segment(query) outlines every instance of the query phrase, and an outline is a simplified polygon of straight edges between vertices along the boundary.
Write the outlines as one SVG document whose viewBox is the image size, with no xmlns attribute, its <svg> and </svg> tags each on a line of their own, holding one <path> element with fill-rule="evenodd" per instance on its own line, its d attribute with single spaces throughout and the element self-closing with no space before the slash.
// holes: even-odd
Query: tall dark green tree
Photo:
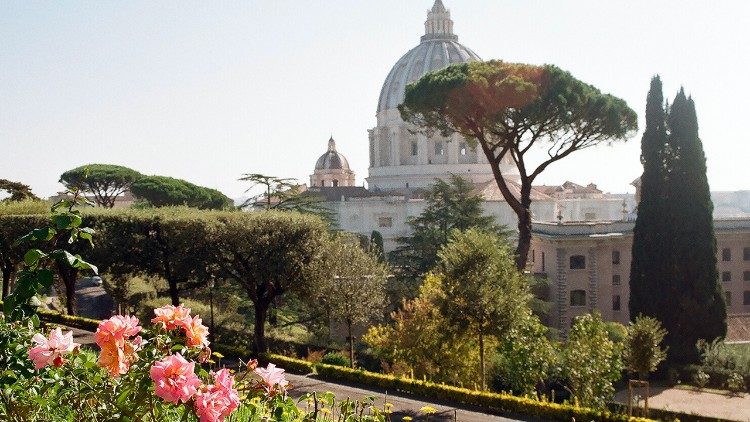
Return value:
<svg viewBox="0 0 750 422">
<path fill-rule="evenodd" d="M 646 126 L 641 142 L 641 161 L 644 169 L 641 179 L 641 190 L 637 219 L 635 224 L 631 266 L 629 311 L 632 319 L 641 314 L 656 317 L 664 322 L 663 310 L 666 291 L 666 285 L 669 281 L 666 272 L 670 237 L 669 230 L 670 219 L 666 218 L 666 205 L 668 201 L 665 187 L 669 173 L 666 167 L 668 152 L 668 139 L 661 79 L 657 75 L 652 79 L 646 107 Z"/>
<path fill-rule="evenodd" d="M 676 296 L 672 326 L 664 326 L 668 331 L 666 341 L 673 361 L 679 363 L 696 362 L 699 357 L 695 344 L 700 339 L 710 340 L 726 336 L 726 305 L 718 277 L 717 262 L 717 249 L 713 223 L 713 208 L 707 176 L 706 159 L 698 131 L 697 117 L 693 100 L 686 97 L 682 88 L 671 105 L 668 118 L 669 143 L 673 156 L 673 166 L 667 185 L 670 209 L 667 214 L 672 220 L 672 258 L 669 273 Z"/>
<path fill-rule="evenodd" d="M 646 127 L 642 141 L 642 159 L 644 171 L 641 181 L 641 197 L 634 234 L 633 253 L 630 284 L 631 294 L 629 305 L 632 319 L 641 314 L 659 319 L 668 333 L 664 343 L 669 347 L 668 361 L 673 364 L 683 364 L 697 361 L 698 355 L 695 345 L 698 339 L 712 339 L 726 335 L 726 306 L 718 280 L 715 239 L 712 213 L 713 209 L 706 173 L 706 160 L 698 133 L 698 126 L 694 103 L 680 90 L 670 108 L 667 116 L 663 104 L 661 81 L 656 76 L 652 82 L 647 102 Z"/>
</svg>

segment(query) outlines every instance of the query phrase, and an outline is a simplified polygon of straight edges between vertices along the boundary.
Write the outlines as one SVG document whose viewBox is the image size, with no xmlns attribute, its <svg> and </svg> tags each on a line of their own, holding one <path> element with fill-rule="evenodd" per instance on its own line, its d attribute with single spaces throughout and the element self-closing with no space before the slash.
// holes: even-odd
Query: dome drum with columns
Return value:
<svg viewBox="0 0 750 422">
<path fill-rule="evenodd" d="M 315 186 L 320 187 L 351 186 L 355 186 L 355 175 L 349 166 L 348 160 L 336 150 L 335 140 L 331 137 L 328 142 L 328 149 L 316 162 L 314 173 L 310 177 L 311 187 Z"/>
<path fill-rule="evenodd" d="M 370 161 L 368 183 L 371 190 L 389 190 L 413 187 L 425 187 L 433 183 L 435 178 L 446 178 L 451 174 L 457 174 L 478 183 L 492 180 L 493 176 L 485 156 L 480 150 L 470 147 L 461 136 L 455 135 L 445 138 L 438 135 L 428 136 L 415 132 L 415 128 L 403 121 L 397 108 L 403 101 L 406 86 L 430 72 L 442 69 L 454 63 L 462 63 L 481 60 L 478 55 L 458 42 L 458 37 L 454 34 L 450 11 L 446 9 L 441 0 L 436 0 L 425 23 L 425 34 L 421 38 L 421 42 L 398 60 L 388 75 L 382 88 L 377 109 L 377 126 L 369 131 Z M 514 167 L 508 164 L 506 172 L 511 175 Z"/>
</svg>

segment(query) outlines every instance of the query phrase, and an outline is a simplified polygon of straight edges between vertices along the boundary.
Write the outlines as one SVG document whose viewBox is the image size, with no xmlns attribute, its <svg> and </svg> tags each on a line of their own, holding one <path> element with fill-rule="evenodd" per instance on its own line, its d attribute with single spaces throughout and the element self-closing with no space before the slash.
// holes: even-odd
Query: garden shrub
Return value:
<svg viewBox="0 0 750 422">
<path fill-rule="evenodd" d="M 500 413 L 525 415 L 550 420 L 569 421 L 573 419 L 584 421 L 644 421 L 648 419 L 631 418 L 622 414 L 616 414 L 609 411 L 580 407 L 569 404 L 560 404 L 529 398 L 489 392 L 485 392 L 412 379 L 323 364 L 319 364 L 314 367 L 320 377 L 326 379 L 358 383 L 376 387 L 391 391 L 395 390 L 433 399 L 455 402 L 486 408 Z"/>
<path fill-rule="evenodd" d="M 352 365 L 350 359 L 339 352 L 328 352 L 321 358 L 320 363 L 325 364 L 336 366 L 349 367 Z"/>
</svg>

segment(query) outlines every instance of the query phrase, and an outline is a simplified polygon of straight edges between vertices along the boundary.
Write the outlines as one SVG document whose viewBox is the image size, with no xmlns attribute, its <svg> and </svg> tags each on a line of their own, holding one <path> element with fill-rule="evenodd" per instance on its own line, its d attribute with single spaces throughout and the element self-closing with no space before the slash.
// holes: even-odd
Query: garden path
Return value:
<svg viewBox="0 0 750 422">
<path fill-rule="evenodd" d="M 657 387 L 652 386 L 649 401 L 649 407 L 694 414 L 717 418 L 730 421 L 750 422 L 750 394 L 745 394 L 741 396 L 720 394 L 706 391 L 701 392 L 679 388 Z M 622 403 L 627 403 L 627 389 L 616 393 L 615 400 Z"/>
<path fill-rule="evenodd" d="M 437 412 L 429 417 L 430 421 L 484 422 L 541 421 L 541 419 L 511 419 L 490 414 L 484 413 L 480 410 L 467 407 L 458 408 L 445 403 L 412 398 L 402 394 L 393 395 L 388 393 L 387 401 L 393 405 L 393 422 L 401 421 L 404 416 L 410 416 L 415 421 L 425 421 L 425 415 L 419 411 L 422 407 L 427 406 L 433 407 Z M 287 378 L 294 388 L 289 392 L 292 397 L 297 398 L 308 392 L 333 392 L 339 400 L 347 398 L 356 399 L 371 396 L 376 397 L 376 405 L 381 409 L 384 404 L 385 392 L 377 389 L 364 389 L 358 386 L 332 383 L 308 376 L 287 374 Z"/>
</svg>

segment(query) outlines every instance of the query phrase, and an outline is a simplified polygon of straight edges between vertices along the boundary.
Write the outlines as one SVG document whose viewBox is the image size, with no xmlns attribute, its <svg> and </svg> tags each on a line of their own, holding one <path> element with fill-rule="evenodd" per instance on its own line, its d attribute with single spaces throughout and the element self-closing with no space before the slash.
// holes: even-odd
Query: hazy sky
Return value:
<svg viewBox="0 0 750 422">
<path fill-rule="evenodd" d="M 219 189 L 236 198 L 245 190 L 237 178 L 248 171 L 297 178 L 306 182 L 331 133 L 356 172 L 358 185 L 367 177 L 368 155 L 367 129 L 374 127 L 377 98 L 386 75 L 398 58 L 418 44 L 431 0 L 273 0 L 230 2 L 178 1 L 3 1 L 0 5 L 0 177 L 29 183 L 38 195 L 48 196 L 62 188 L 56 181 L 64 170 L 90 162 L 117 163 L 146 173 L 168 175 Z M 641 128 L 650 76 L 660 73 L 669 99 L 682 84 L 696 101 L 712 191 L 750 189 L 750 138 L 745 127 L 750 96 L 750 3 L 746 1 L 615 1 L 443 0 L 452 13 L 458 39 L 485 59 L 556 64 L 580 79 L 626 100 L 639 115 Z M 640 133 L 626 144 L 580 152 L 548 168 L 539 183 L 593 182 L 609 192 L 633 191 L 629 183 L 640 174 Z"/>
</svg>

